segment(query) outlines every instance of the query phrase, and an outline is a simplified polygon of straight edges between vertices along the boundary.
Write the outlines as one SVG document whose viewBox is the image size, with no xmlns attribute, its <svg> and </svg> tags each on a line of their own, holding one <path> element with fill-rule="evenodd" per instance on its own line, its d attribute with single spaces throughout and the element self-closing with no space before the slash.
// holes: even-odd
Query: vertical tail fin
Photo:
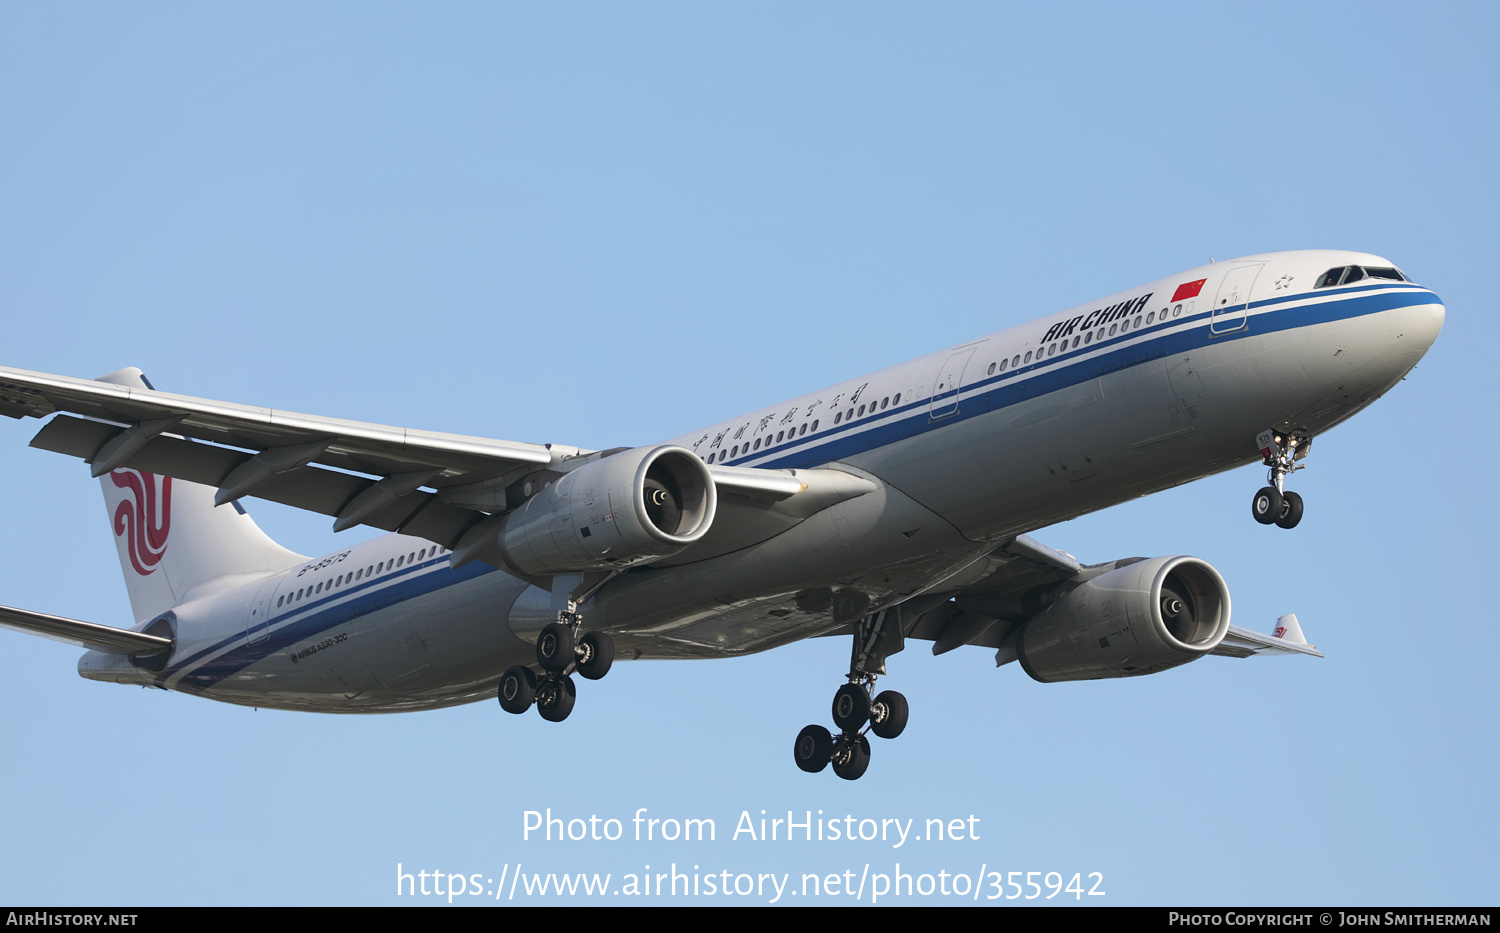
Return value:
<svg viewBox="0 0 1500 933">
<path fill-rule="evenodd" d="M 145 621 L 189 599 L 193 590 L 213 581 L 271 573 L 298 564 L 306 558 L 282 547 L 261 531 L 238 502 L 215 508 L 214 489 L 128 468 L 119 468 L 100 477 L 105 502 L 136 621 Z M 128 368 L 100 377 L 97 381 L 153 389 L 138 368 Z"/>
</svg>

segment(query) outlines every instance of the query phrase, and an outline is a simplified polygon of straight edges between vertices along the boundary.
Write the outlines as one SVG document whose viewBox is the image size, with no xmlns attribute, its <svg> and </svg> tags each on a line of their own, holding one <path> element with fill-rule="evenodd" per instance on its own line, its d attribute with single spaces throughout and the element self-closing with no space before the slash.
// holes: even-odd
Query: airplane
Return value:
<svg viewBox="0 0 1500 933">
<path fill-rule="evenodd" d="M 1446 312 L 1439 298 L 1382 257 L 1360 252 L 1313 250 L 1260 254 L 1198 267 L 641 448 L 601 450 L 460 436 L 265 409 L 160 392 L 134 367 L 89 380 L 0 367 L 0 414 L 48 419 L 30 445 L 83 459 L 101 482 L 136 624 L 126 629 L 0 607 L 0 625 L 88 647 L 77 668 L 84 678 L 172 690 L 253 707 L 348 713 L 415 711 L 496 698 L 504 711 L 567 719 L 581 679 L 602 679 L 616 659 L 718 658 L 759 652 L 815 636 L 851 637 L 851 665 L 832 703 L 833 728 L 810 724 L 794 740 L 795 764 L 857 780 L 870 764 L 869 734 L 892 740 L 904 730 L 910 708 L 903 694 L 874 687 L 906 640 L 931 641 L 933 654 L 979 645 L 1042 683 L 1144 676 L 1208 656 L 1321 655 L 1290 614 L 1269 635 L 1230 625 L 1230 594 L 1219 572 L 1196 556 L 1131 557 L 1089 566 L 1028 536 L 1032 530 L 1259 460 L 1269 478 L 1251 498 L 1255 522 L 1293 529 L 1305 505 L 1286 485 L 1320 435 L 1362 410 L 1405 377 L 1438 337 Z M 314 559 L 286 550 L 259 530 L 239 502 L 248 495 L 331 516 L 335 532 L 363 525 L 393 532 Z"/>
</svg>

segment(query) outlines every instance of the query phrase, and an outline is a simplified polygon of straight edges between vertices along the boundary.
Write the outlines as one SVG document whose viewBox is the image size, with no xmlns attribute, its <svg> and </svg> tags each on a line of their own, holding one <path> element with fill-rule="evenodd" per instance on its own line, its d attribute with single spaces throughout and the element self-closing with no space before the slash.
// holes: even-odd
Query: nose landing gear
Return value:
<svg viewBox="0 0 1500 933">
<path fill-rule="evenodd" d="M 1305 458 L 1310 449 L 1312 437 L 1302 432 L 1285 432 L 1266 430 L 1256 437 L 1265 465 L 1269 468 L 1268 485 L 1259 490 L 1252 500 L 1252 516 L 1261 524 L 1274 524 L 1285 529 L 1294 528 L 1301 520 L 1304 508 L 1302 497 L 1294 492 L 1284 491 L 1285 476 L 1305 467 L 1299 461 Z"/>
</svg>

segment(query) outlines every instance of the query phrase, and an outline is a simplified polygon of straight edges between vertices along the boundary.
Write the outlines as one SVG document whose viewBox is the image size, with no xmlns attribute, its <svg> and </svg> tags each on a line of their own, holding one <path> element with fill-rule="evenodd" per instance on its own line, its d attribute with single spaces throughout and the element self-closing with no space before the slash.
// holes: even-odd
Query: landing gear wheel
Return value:
<svg viewBox="0 0 1500 933">
<path fill-rule="evenodd" d="M 536 643 L 536 653 L 538 662 L 545 671 L 562 674 L 575 659 L 573 629 L 559 623 L 553 622 L 543 627 Z"/>
<path fill-rule="evenodd" d="M 1256 521 L 1262 524 L 1271 524 L 1276 522 L 1283 512 L 1283 495 L 1275 487 L 1267 486 L 1257 492 L 1252 502 L 1252 514 Z"/>
<path fill-rule="evenodd" d="M 1276 525 L 1284 529 L 1291 529 L 1297 526 L 1303 515 L 1303 499 L 1298 493 L 1288 491 L 1283 494 L 1282 507 L 1275 521 Z"/>
<path fill-rule="evenodd" d="M 548 678 L 539 688 L 537 698 L 537 709 L 542 718 L 550 722 L 560 722 L 566 719 L 573 709 L 576 699 L 576 690 L 571 677 L 563 676 L 556 678 Z"/>
<path fill-rule="evenodd" d="M 837 726 L 843 731 L 850 732 L 859 730 L 870 717 L 870 701 L 867 693 L 861 685 L 847 684 L 837 690 L 832 706 L 833 718 Z"/>
<path fill-rule="evenodd" d="M 800 769 L 808 773 L 819 773 L 828 765 L 831 759 L 834 745 L 831 733 L 824 727 L 810 724 L 799 733 L 794 748 L 795 762 Z"/>
<path fill-rule="evenodd" d="M 578 642 L 583 656 L 577 663 L 577 673 L 586 679 L 599 680 L 609 672 L 614 658 L 614 647 L 612 637 L 604 632 L 589 632 Z"/>
<path fill-rule="evenodd" d="M 520 714 L 527 711 L 536 698 L 536 677 L 528 667 L 517 665 L 507 668 L 499 682 L 498 695 L 499 703 L 504 710 L 513 714 Z"/>
<path fill-rule="evenodd" d="M 833 752 L 833 770 L 838 777 L 852 781 L 861 777 L 867 769 L 870 761 L 870 746 L 867 738 L 863 735 L 854 736 L 846 734 L 840 740 Z"/>
<path fill-rule="evenodd" d="M 875 697 L 870 714 L 872 732 L 883 739 L 894 739 L 903 732 L 908 720 L 909 708 L 907 701 L 903 694 L 895 691 L 884 691 Z"/>
</svg>

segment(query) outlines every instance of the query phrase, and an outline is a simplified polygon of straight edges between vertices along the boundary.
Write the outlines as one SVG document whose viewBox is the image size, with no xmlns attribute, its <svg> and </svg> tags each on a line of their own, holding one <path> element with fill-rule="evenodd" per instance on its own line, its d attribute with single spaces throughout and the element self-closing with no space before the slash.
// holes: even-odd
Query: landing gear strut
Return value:
<svg viewBox="0 0 1500 933">
<path fill-rule="evenodd" d="M 907 723 L 909 708 L 904 695 L 894 691 L 872 692 L 877 676 L 885 673 L 884 658 L 904 648 L 904 640 L 897 623 L 898 614 L 881 611 L 861 620 L 855 631 L 848 682 L 835 693 L 832 708 L 833 721 L 840 732 L 836 735 L 824 726 L 809 725 L 799 733 L 794 748 L 794 759 L 799 769 L 815 774 L 831 764 L 836 775 L 846 780 L 856 780 L 864 774 L 870 762 L 870 745 L 866 733 L 873 732 L 877 737 L 892 739 L 900 735 Z"/>
<path fill-rule="evenodd" d="M 1310 448 L 1312 438 L 1304 432 L 1286 432 L 1266 430 L 1257 437 L 1257 444 L 1261 451 L 1265 465 L 1269 468 L 1268 484 L 1257 492 L 1252 501 L 1252 516 L 1261 524 L 1274 524 L 1285 529 L 1294 528 L 1301 520 L 1304 508 L 1302 498 L 1298 493 L 1284 490 L 1285 476 L 1305 467 L 1299 461 L 1305 458 Z"/>
<path fill-rule="evenodd" d="M 506 670 L 500 679 L 498 696 L 501 707 L 509 713 L 522 714 L 534 704 L 542 718 L 551 722 L 562 722 L 571 712 L 576 700 L 576 687 L 569 673 L 575 672 L 586 679 L 597 680 L 605 676 L 611 668 L 614 656 L 614 642 L 608 633 L 594 631 L 579 636 L 582 617 L 572 608 L 558 612 L 558 620 L 543 627 L 536 641 L 537 664 L 543 672 L 539 678 L 529 666 L 516 665 Z"/>
</svg>

